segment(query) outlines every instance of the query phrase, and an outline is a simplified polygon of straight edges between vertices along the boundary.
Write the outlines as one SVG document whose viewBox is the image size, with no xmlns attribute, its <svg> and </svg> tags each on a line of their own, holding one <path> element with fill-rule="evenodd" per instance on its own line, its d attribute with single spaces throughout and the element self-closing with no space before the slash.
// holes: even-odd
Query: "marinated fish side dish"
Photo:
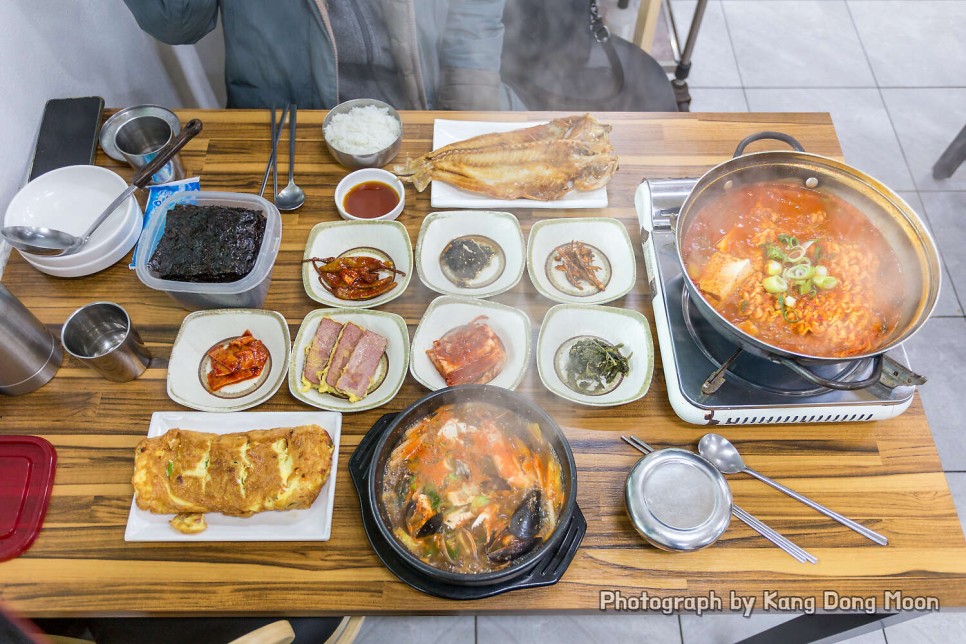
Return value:
<svg viewBox="0 0 966 644">
<path fill-rule="evenodd" d="M 486 403 L 468 402 L 443 406 L 407 429 L 387 460 L 381 481 L 380 500 L 387 525 L 401 544 L 416 557 L 427 564 L 449 572 L 474 574 L 500 570 L 548 539 L 555 529 L 565 499 L 560 461 L 538 425 L 513 412 Z"/>
<path fill-rule="evenodd" d="M 864 213 L 835 194 L 777 182 L 761 182 L 728 191 L 699 209 L 685 233 L 681 249 L 688 275 L 714 309 L 742 331 L 783 350 L 819 357 L 845 357 L 874 351 L 896 326 L 905 296 L 901 269 L 893 249 Z"/>
<path fill-rule="evenodd" d="M 374 298 L 388 292 L 397 286 L 396 275 L 405 275 L 405 273 L 396 269 L 392 261 L 361 255 L 333 257 L 323 259 L 314 257 L 303 260 L 303 263 L 311 263 L 318 275 L 319 282 L 337 298 L 347 300 L 365 300 Z M 386 276 L 381 275 L 388 272 Z"/>
<path fill-rule="evenodd" d="M 258 211 L 241 208 L 222 206 L 199 206 L 180 204 L 171 209 L 166 216 L 163 234 L 146 266 L 162 279 L 185 282 L 210 283 L 225 283 L 241 280 L 254 269 L 266 228 L 266 220 Z"/>
<path fill-rule="evenodd" d="M 161 436 L 142 440 L 135 449 L 135 469 L 132 478 L 136 503 L 140 509 L 160 514 L 177 514 L 169 523 L 182 533 L 197 533 L 206 529 L 205 513 L 216 512 L 231 516 L 246 517 L 263 511 L 302 509 L 311 507 L 329 476 L 334 448 L 332 439 L 325 429 L 315 424 L 297 427 L 268 429 L 222 435 L 181 429 L 171 429 Z"/>
<path fill-rule="evenodd" d="M 605 186 L 618 168 L 618 158 L 609 140 L 611 126 L 603 124 L 589 114 L 554 119 L 550 123 L 508 132 L 486 134 L 448 145 L 406 163 L 395 166 L 394 171 L 402 180 L 411 182 L 421 193 L 432 180 L 443 181 L 460 189 L 500 199 L 526 198 L 543 201 L 557 200 L 572 190 L 585 191 L 594 190 Z"/>
<path fill-rule="evenodd" d="M 431 361 L 448 386 L 464 384 L 485 384 L 494 379 L 502 370 L 506 362 L 506 352 L 503 342 L 490 326 L 485 323 L 487 316 L 479 316 L 467 324 L 452 329 L 439 339 L 433 342 L 433 347 L 426 352 Z"/>
<path fill-rule="evenodd" d="M 323 316 L 314 336 L 306 348 L 306 356 L 302 376 L 302 390 L 316 389 L 321 393 L 329 393 L 356 402 L 364 398 L 381 384 L 388 370 L 388 359 L 385 352 L 389 342 L 385 337 L 350 322 L 344 324 Z"/>
<path fill-rule="evenodd" d="M 247 329 L 242 335 L 214 346 L 206 354 L 210 362 L 210 369 L 206 375 L 208 391 L 215 392 L 229 385 L 259 377 L 270 359 L 270 354 L 266 346 L 252 335 Z"/>
</svg>

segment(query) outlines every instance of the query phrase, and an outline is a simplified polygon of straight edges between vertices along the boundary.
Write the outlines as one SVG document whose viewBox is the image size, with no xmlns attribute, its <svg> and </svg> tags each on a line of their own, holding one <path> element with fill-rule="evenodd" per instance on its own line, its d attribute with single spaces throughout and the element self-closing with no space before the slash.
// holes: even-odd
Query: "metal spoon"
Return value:
<svg viewBox="0 0 966 644">
<path fill-rule="evenodd" d="M 188 123 L 175 139 L 162 149 L 154 159 L 137 173 L 127 188 L 107 207 L 81 236 L 75 236 L 59 230 L 45 227 L 21 226 L 4 227 L 0 232 L 1 236 L 14 247 L 22 251 L 36 255 L 47 256 L 69 255 L 81 249 L 104 221 L 138 189 L 144 187 L 155 173 L 171 159 L 187 142 L 201 131 L 203 126 L 201 120 L 195 119 Z"/>
<path fill-rule="evenodd" d="M 286 211 L 294 210 L 300 207 L 305 202 L 305 192 L 294 182 L 294 173 L 296 130 L 296 120 L 297 106 L 293 103 L 291 106 L 289 115 L 290 137 L 289 164 L 289 184 L 277 194 L 275 199 L 275 203 L 279 210 Z"/>
<path fill-rule="evenodd" d="M 825 507 L 765 476 L 746 466 L 738 451 L 730 441 L 719 435 L 711 433 L 703 436 L 699 442 L 699 452 L 721 472 L 727 474 L 743 472 L 773 487 L 825 515 L 848 527 L 876 543 L 880 545 L 887 545 L 889 541 L 886 537 L 859 524 Z"/>
</svg>

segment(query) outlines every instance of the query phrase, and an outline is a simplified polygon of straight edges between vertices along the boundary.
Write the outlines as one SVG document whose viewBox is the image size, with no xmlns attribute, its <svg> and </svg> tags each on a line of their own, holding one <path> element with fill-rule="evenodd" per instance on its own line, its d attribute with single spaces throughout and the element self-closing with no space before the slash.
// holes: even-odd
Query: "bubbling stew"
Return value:
<svg viewBox="0 0 966 644">
<path fill-rule="evenodd" d="M 509 410 L 485 403 L 470 402 L 445 405 L 407 429 L 387 460 L 382 481 L 381 502 L 388 525 L 399 542 L 420 561 L 447 572 L 476 574 L 500 570 L 546 541 L 554 531 L 564 500 L 561 466 L 552 446 L 547 441 L 539 425 Z"/>
<path fill-rule="evenodd" d="M 875 351 L 897 326 L 905 294 L 899 261 L 882 234 L 862 211 L 835 194 L 778 182 L 763 182 L 737 187 L 701 206 L 683 235 L 682 256 L 690 278 L 714 309 L 739 329 L 779 349 L 817 357 L 846 357 Z"/>
</svg>

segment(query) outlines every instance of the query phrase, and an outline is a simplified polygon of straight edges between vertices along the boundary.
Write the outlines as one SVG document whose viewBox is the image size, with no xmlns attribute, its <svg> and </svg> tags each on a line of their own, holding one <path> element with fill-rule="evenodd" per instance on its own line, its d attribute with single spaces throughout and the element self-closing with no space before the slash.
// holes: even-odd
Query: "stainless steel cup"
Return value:
<svg viewBox="0 0 966 644">
<path fill-rule="evenodd" d="M 134 169 L 139 170 L 151 162 L 162 148 L 167 145 L 176 134 L 167 120 L 153 115 L 140 115 L 132 118 L 119 127 L 114 136 L 114 145 Z M 150 183 L 155 184 L 171 182 L 185 178 L 185 172 L 179 156 L 177 154 L 153 175 Z"/>
<path fill-rule="evenodd" d="M 61 339 L 64 347 L 67 352 L 108 379 L 115 382 L 128 382 L 140 376 L 148 367 L 151 357 L 136 329 L 132 326 L 127 312 L 117 304 L 109 302 L 95 302 L 80 308 L 73 313 L 63 325 Z"/>
<path fill-rule="evenodd" d="M 31 392 L 45 384 L 53 377 L 61 365 L 63 353 L 55 338 L 39 320 L 14 296 L 4 286 L 0 285 L 0 394 L 13 396 Z"/>
</svg>

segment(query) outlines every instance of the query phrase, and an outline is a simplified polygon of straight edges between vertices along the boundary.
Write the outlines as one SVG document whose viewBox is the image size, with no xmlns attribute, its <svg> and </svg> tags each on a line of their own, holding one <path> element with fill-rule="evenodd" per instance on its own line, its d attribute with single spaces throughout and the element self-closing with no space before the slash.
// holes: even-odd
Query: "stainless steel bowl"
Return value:
<svg viewBox="0 0 966 644">
<path fill-rule="evenodd" d="M 402 122 L 396 110 L 384 102 L 374 99 L 355 99 L 341 103 L 329 111 L 324 120 L 322 126 L 326 145 L 333 157 L 343 166 L 352 169 L 382 167 L 391 162 L 397 156 L 402 140 Z M 373 153 L 364 155 L 351 154 L 340 150 L 331 144 L 325 136 L 325 130 L 335 115 L 348 113 L 354 107 L 374 106 L 387 109 L 389 113 L 400 125 L 400 134 L 391 145 Z"/>
<path fill-rule="evenodd" d="M 625 488 L 625 506 L 634 527 L 649 543 L 661 549 L 671 551 L 690 551 L 706 547 L 717 541 L 730 524 L 732 501 L 730 489 L 722 474 L 709 462 L 699 455 L 686 450 L 670 448 L 655 451 L 641 459 L 629 473 Z"/>
</svg>

